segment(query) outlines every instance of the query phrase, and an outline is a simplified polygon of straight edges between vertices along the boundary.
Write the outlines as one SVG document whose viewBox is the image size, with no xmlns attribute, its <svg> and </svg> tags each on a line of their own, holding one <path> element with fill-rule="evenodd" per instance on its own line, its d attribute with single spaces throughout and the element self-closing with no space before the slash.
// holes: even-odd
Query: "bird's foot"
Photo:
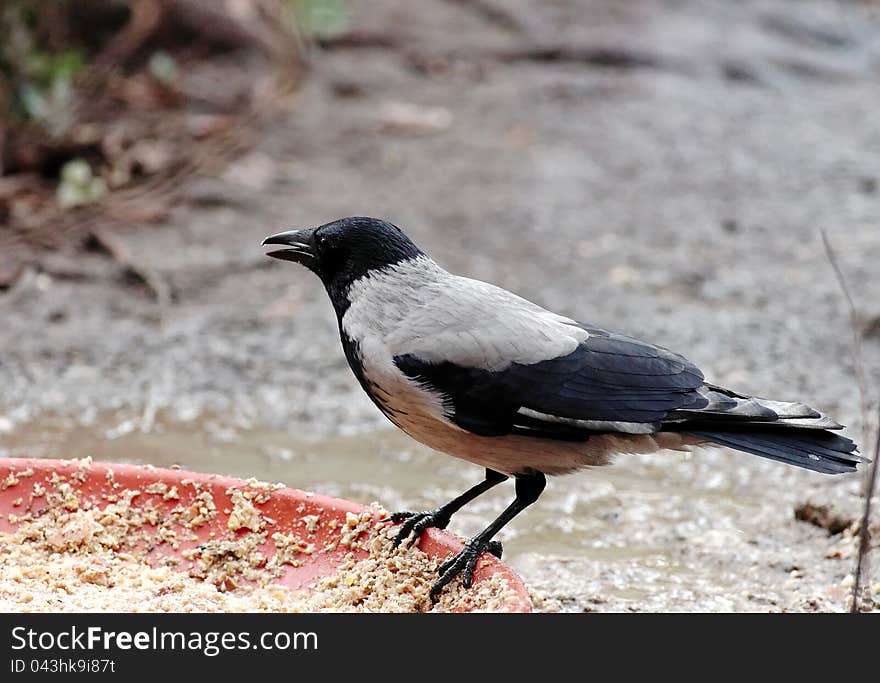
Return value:
<svg viewBox="0 0 880 683">
<path fill-rule="evenodd" d="M 391 514 L 387 519 L 394 523 L 403 523 L 393 542 L 393 548 L 397 548 L 408 536 L 413 535 L 409 543 L 409 547 L 418 542 L 423 531 L 432 527 L 440 529 L 446 529 L 452 516 L 441 507 L 427 511 L 417 512 L 402 511 Z"/>
<path fill-rule="evenodd" d="M 477 539 L 471 539 L 459 553 L 450 557 L 438 567 L 439 578 L 431 588 L 430 595 L 433 602 L 437 601 L 441 592 L 457 575 L 462 574 L 462 583 L 465 588 L 470 588 L 473 583 L 473 578 L 478 560 L 485 551 L 500 559 L 502 552 L 502 547 L 499 541 L 481 541 Z"/>
</svg>

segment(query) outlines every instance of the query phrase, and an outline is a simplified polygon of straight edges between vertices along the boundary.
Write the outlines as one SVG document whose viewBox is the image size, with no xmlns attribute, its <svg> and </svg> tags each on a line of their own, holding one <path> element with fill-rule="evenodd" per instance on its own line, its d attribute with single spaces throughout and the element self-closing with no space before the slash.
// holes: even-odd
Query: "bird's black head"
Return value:
<svg viewBox="0 0 880 683">
<path fill-rule="evenodd" d="M 397 226 L 382 220 L 366 217 L 348 217 L 311 229 L 291 230 L 270 236 L 263 241 L 263 245 L 282 245 L 286 248 L 268 252 L 268 256 L 300 263 L 320 277 L 336 306 L 354 281 L 374 270 L 380 269 L 424 254 Z"/>
</svg>

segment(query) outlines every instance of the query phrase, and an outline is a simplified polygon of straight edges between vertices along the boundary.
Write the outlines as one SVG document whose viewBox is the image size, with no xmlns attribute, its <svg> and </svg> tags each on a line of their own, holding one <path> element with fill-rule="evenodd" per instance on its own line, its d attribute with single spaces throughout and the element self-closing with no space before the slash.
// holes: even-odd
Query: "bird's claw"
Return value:
<svg viewBox="0 0 880 683">
<path fill-rule="evenodd" d="M 389 513 L 378 520 L 377 524 L 384 524 L 389 523 L 393 524 L 398 523 L 418 513 L 407 511 L 397 511 L 399 512 Z"/>
<path fill-rule="evenodd" d="M 442 508 L 420 512 L 403 511 L 394 513 L 388 517 L 389 521 L 396 523 L 402 522 L 402 526 L 395 537 L 391 547 L 397 549 L 403 541 L 412 535 L 408 547 L 411 547 L 417 543 L 425 530 L 432 527 L 441 529 L 445 529 L 449 522 L 449 515 L 443 512 Z"/>
<path fill-rule="evenodd" d="M 438 568 L 439 578 L 433 585 L 430 591 L 431 602 L 436 602 L 439 598 L 441 592 L 457 575 L 461 574 L 464 588 L 470 588 L 473 583 L 473 579 L 477 563 L 483 552 L 488 552 L 495 556 L 500 558 L 502 550 L 500 542 L 494 541 L 479 541 L 475 539 L 471 539 L 460 552 L 444 561 Z"/>
<path fill-rule="evenodd" d="M 389 521 L 393 523 L 398 523 L 415 515 L 419 513 L 412 512 L 408 511 L 398 511 L 388 515 L 383 521 Z"/>
</svg>

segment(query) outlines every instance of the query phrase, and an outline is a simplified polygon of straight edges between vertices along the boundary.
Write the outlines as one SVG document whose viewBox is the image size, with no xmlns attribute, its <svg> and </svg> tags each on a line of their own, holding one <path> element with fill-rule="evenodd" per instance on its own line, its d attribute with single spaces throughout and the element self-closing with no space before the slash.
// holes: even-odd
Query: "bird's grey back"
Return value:
<svg viewBox="0 0 880 683">
<path fill-rule="evenodd" d="M 588 332 L 572 320 L 549 311 L 512 293 L 488 283 L 451 274 L 424 255 L 369 274 L 354 283 L 349 290 L 350 306 L 342 318 L 342 330 L 355 341 L 371 336 L 380 338 L 392 356 L 412 354 L 429 363 L 451 362 L 462 367 L 501 370 L 513 363 L 531 364 L 568 354 L 589 336 Z"/>
</svg>

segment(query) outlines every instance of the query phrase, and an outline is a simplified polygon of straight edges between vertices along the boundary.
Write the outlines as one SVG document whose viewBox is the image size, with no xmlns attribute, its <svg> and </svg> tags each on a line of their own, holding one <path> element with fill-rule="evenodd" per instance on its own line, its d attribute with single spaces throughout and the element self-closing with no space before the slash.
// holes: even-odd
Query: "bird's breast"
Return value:
<svg viewBox="0 0 880 683">
<path fill-rule="evenodd" d="M 421 431 L 436 423 L 451 425 L 446 417 L 443 396 L 423 386 L 417 381 L 406 376 L 395 364 L 390 352 L 381 340 L 367 336 L 358 346 L 363 374 L 366 381 L 365 388 L 377 405 L 393 422 L 416 438 L 415 432 Z"/>
</svg>

